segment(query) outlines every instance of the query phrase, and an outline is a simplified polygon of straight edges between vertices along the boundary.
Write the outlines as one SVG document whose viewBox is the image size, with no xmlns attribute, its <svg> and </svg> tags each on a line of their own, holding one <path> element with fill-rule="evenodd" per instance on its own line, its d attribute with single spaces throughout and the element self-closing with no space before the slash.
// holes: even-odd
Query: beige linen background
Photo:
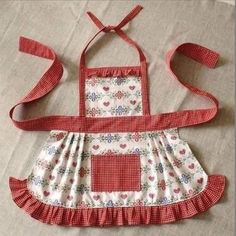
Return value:
<svg viewBox="0 0 236 236">
<path fill-rule="evenodd" d="M 234 26 L 234 5 L 223 2 L 210 0 L 174 1 L 169 0 L 149 1 L 111 1 L 20 1 L 12 2 L 0 1 L 0 80 L 1 108 L 0 143 L 1 147 L 0 156 L 0 235 L 28 236 L 79 235 L 96 235 L 100 236 L 113 235 L 155 235 L 170 236 L 175 235 L 184 236 L 188 235 L 199 236 L 229 236 L 233 235 L 234 207 L 234 134 L 234 40 L 233 36 Z M 220 202 L 208 211 L 187 220 L 182 220 L 172 224 L 146 226 L 103 228 L 96 227 L 90 228 L 70 228 L 47 225 L 33 219 L 16 206 L 11 198 L 8 182 L 9 176 L 14 176 L 20 179 L 25 179 L 30 172 L 35 159 L 49 132 L 25 132 L 14 127 L 8 116 L 9 109 L 33 87 L 50 63 L 49 61 L 18 52 L 18 37 L 22 35 L 39 41 L 51 47 L 57 52 L 63 63 L 65 70 L 62 81 L 52 93 L 35 104 L 28 106 L 21 110 L 27 113 L 27 117 L 18 111 L 22 118 L 48 114 L 77 114 L 78 90 L 77 69 L 80 53 L 88 40 L 98 30 L 86 15 L 86 11 L 91 10 L 106 24 L 116 24 L 138 3 L 142 4 L 145 8 L 134 20 L 125 27 L 126 32 L 143 48 L 149 62 L 149 76 L 151 113 L 174 111 L 178 109 L 204 107 L 208 106 L 207 101 L 190 94 L 167 74 L 164 60 L 166 51 L 175 45 L 185 42 L 194 42 L 220 52 L 221 58 L 216 69 L 212 70 L 185 58 L 180 56 L 175 57 L 177 71 L 180 78 L 213 93 L 220 101 L 220 111 L 216 118 L 209 123 L 180 129 L 180 135 L 187 140 L 194 153 L 208 174 L 222 174 L 227 176 L 226 192 Z M 98 39 L 89 52 L 89 66 L 120 65 L 134 65 L 138 63 L 137 52 L 112 33 L 103 36 Z"/>
</svg>

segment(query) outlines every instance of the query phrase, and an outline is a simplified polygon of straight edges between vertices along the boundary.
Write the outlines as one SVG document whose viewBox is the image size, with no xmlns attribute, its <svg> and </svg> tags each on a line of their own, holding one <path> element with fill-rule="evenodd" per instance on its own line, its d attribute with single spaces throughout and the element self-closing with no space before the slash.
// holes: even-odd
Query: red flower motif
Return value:
<svg viewBox="0 0 236 236">
<path fill-rule="evenodd" d="M 96 79 L 96 77 L 94 77 L 91 81 L 91 85 L 94 86 L 97 84 Z"/>
<path fill-rule="evenodd" d="M 141 137 L 141 135 L 140 134 L 136 132 L 132 137 L 137 143 L 140 139 Z"/>
<path fill-rule="evenodd" d="M 61 133 L 56 134 L 56 139 L 57 141 L 61 140 L 64 136 L 64 133 L 60 132 Z"/>
<path fill-rule="evenodd" d="M 137 200 L 132 204 L 135 206 L 143 206 L 144 204 L 142 200 L 139 199 Z"/>
<path fill-rule="evenodd" d="M 178 168 L 180 168 L 182 166 L 182 162 L 180 160 L 176 159 L 175 159 L 173 163 L 173 165 L 177 167 Z"/>
<path fill-rule="evenodd" d="M 120 91 L 119 91 L 114 95 L 119 99 L 121 99 L 124 95 L 124 93 Z"/>
<path fill-rule="evenodd" d="M 99 111 L 101 110 L 94 108 L 90 109 L 92 110 L 87 110 L 87 114 L 89 114 L 93 117 L 101 112 Z"/>
<path fill-rule="evenodd" d="M 83 201 L 82 201 L 79 206 L 80 209 L 88 208 L 87 204 Z"/>
<path fill-rule="evenodd" d="M 105 154 L 106 155 L 111 155 L 116 153 L 114 152 L 110 149 L 109 148 Z"/>
<path fill-rule="evenodd" d="M 84 177 L 87 173 L 87 172 L 82 166 L 79 171 L 79 173 L 80 177 Z"/>
<path fill-rule="evenodd" d="M 96 109 L 94 108 L 92 108 L 90 112 L 91 116 L 93 116 L 93 118 L 96 114 Z"/>
<path fill-rule="evenodd" d="M 164 179 L 163 178 L 160 182 L 159 180 L 158 187 L 160 188 L 164 191 L 165 190 L 167 185 Z"/>
</svg>

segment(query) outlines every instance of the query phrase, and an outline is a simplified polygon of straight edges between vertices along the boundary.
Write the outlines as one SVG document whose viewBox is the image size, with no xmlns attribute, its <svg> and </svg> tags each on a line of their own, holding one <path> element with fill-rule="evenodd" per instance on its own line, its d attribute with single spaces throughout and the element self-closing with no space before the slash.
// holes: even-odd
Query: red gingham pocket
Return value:
<svg viewBox="0 0 236 236">
<path fill-rule="evenodd" d="M 120 154 L 116 155 L 93 155 L 91 159 L 92 175 L 91 177 L 92 191 L 99 192 L 125 191 L 140 191 L 141 187 L 140 174 L 141 176 L 140 163 L 140 159 L 139 155 L 131 154 Z"/>
</svg>

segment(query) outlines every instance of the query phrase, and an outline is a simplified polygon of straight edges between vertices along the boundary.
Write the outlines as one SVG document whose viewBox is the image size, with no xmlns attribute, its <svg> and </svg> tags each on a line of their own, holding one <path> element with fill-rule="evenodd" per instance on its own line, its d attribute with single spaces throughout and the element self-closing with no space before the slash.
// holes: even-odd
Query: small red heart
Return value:
<svg viewBox="0 0 236 236">
<path fill-rule="evenodd" d="M 169 172 L 169 175 L 172 177 L 174 177 L 174 173 L 173 172 Z"/>
<path fill-rule="evenodd" d="M 130 90 L 134 90 L 135 88 L 135 86 L 129 86 Z"/>
<path fill-rule="evenodd" d="M 57 158 L 55 161 L 56 165 L 59 161 Z"/>
<path fill-rule="evenodd" d="M 153 199 L 155 195 L 152 193 L 151 194 L 150 192 L 149 197 Z"/>
<path fill-rule="evenodd" d="M 100 199 L 100 195 L 95 195 L 94 194 L 93 199 L 97 201 L 98 200 Z"/>
<path fill-rule="evenodd" d="M 109 87 L 103 87 L 104 92 L 105 91 L 109 91 Z"/>
<path fill-rule="evenodd" d="M 93 145 L 93 149 L 97 150 L 99 147 L 99 145 Z"/>
<path fill-rule="evenodd" d="M 182 155 L 184 155 L 186 151 L 187 150 L 183 149 L 178 152 Z"/>
<path fill-rule="evenodd" d="M 177 194 L 180 192 L 180 188 L 176 188 L 178 189 L 174 189 L 174 193 L 178 193 Z"/>
<path fill-rule="evenodd" d="M 65 145 L 63 144 L 61 144 L 61 149 L 64 149 L 65 147 Z"/>
<path fill-rule="evenodd" d="M 187 167 L 190 169 L 194 169 L 194 163 L 193 163 Z"/>
<path fill-rule="evenodd" d="M 103 105 L 105 106 L 109 106 L 110 104 L 110 102 L 104 102 Z"/>
<path fill-rule="evenodd" d="M 200 184 L 204 183 L 203 182 L 203 178 L 201 178 L 196 181 Z"/>
<path fill-rule="evenodd" d="M 72 185 L 74 181 L 74 180 L 75 179 L 71 179 L 69 180 Z"/>
<path fill-rule="evenodd" d="M 45 190 L 43 193 L 45 197 L 49 196 L 50 194 L 51 193 Z"/>
<path fill-rule="evenodd" d="M 133 105 L 137 104 L 136 103 L 136 100 L 132 100 L 129 102 Z"/>
<path fill-rule="evenodd" d="M 125 144 L 120 144 L 120 146 L 122 149 L 126 148 L 127 145 Z"/>
<path fill-rule="evenodd" d="M 154 180 L 154 177 L 153 176 L 149 176 L 149 180 L 152 181 Z"/>
<path fill-rule="evenodd" d="M 175 136 L 171 136 L 172 141 L 173 140 L 176 140 L 178 138 Z"/>
<path fill-rule="evenodd" d="M 148 161 L 149 164 L 152 164 L 153 162 L 150 158 Z"/>
<path fill-rule="evenodd" d="M 67 196 L 67 200 L 71 201 L 73 198 L 73 196 Z"/>
<path fill-rule="evenodd" d="M 120 196 L 122 199 L 126 199 L 127 198 L 127 194 L 121 194 Z"/>
<path fill-rule="evenodd" d="M 52 180 L 56 179 L 55 178 L 55 176 L 51 175 L 49 175 L 49 179 Z"/>
<path fill-rule="evenodd" d="M 72 164 L 74 168 L 75 167 L 77 166 L 77 162 L 73 162 Z"/>
</svg>

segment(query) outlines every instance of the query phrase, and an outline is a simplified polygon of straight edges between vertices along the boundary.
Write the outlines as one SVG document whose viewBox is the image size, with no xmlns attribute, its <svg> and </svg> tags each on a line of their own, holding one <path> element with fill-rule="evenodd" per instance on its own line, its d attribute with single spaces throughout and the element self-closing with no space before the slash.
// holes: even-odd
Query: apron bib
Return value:
<svg viewBox="0 0 236 236">
<path fill-rule="evenodd" d="M 214 96 L 179 80 L 173 71 L 172 59 L 176 51 L 185 55 L 211 68 L 215 67 L 219 54 L 199 45 L 188 43 L 183 44 L 169 51 L 166 57 L 167 65 L 172 76 L 193 93 L 205 97 L 211 101 L 213 106 L 207 109 L 186 110 L 174 112 L 151 115 L 149 107 L 147 72 L 147 65 L 145 56 L 138 44 L 127 36 L 121 28 L 139 13 L 142 7 L 138 5 L 116 26 L 104 26 L 99 19 L 90 12 L 88 14 L 99 30 L 82 51 L 79 67 L 79 116 L 46 116 L 28 120 L 18 121 L 13 118 L 14 108 L 18 105 L 24 104 L 41 98 L 53 89 L 61 79 L 63 68 L 54 51 L 48 47 L 33 40 L 20 37 L 20 50 L 27 53 L 53 60 L 52 64 L 32 91 L 10 110 L 10 116 L 17 127 L 26 130 L 50 130 L 49 136 L 42 148 L 28 177 L 22 180 L 10 177 L 9 184 L 14 202 L 33 217 L 45 223 L 72 226 L 156 224 L 168 223 L 180 219 L 188 218 L 198 213 L 205 211 L 216 203 L 224 193 L 225 177 L 221 175 L 208 175 L 201 166 L 186 141 L 181 139 L 178 132 L 178 128 L 207 122 L 215 116 L 218 110 L 218 101 Z M 125 41 L 137 50 L 141 63 L 137 66 L 87 68 L 86 63 L 86 52 L 90 44 L 96 36 L 102 32 L 107 33 L 113 31 Z"/>
</svg>

